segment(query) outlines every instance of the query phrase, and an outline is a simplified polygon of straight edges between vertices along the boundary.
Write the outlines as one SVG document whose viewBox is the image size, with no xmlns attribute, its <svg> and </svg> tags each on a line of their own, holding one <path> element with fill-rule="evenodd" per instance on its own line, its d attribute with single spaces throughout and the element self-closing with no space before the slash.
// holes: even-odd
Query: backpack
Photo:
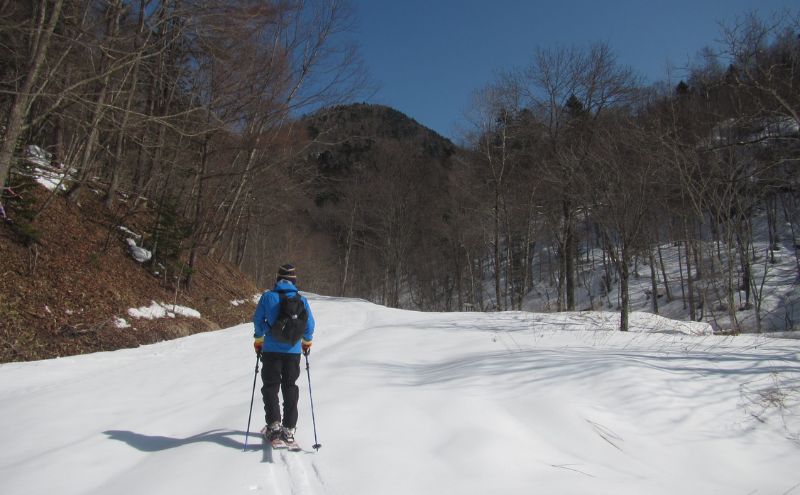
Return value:
<svg viewBox="0 0 800 495">
<path fill-rule="evenodd" d="M 271 328 L 272 337 L 277 341 L 282 343 L 295 344 L 299 341 L 305 332 L 308 320 L 308 315 L 302 298 L 299 293 L 295 293 L 291 297 L 282 292 L 279 293 L 280 303 L 278 317 L 276 321 Z"/>
</svg>

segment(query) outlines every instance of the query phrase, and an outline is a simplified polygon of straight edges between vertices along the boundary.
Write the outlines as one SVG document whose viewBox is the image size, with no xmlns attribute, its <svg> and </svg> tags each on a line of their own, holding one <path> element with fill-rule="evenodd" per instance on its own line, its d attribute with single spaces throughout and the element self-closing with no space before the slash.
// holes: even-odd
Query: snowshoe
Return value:
<svg viewBox="0 0 800 495">
<path fill-rule="evenodd" d="M 288 428 L 284 427 L 282 433 L 282 439 L 289 451 L 297 452 L 302 450 L 300 446 L 297 442 L 294 436 L 296 428 Z"/>
<path fill-rule="evenodd" d="M 265 438 L 270 444 L 273 449 L 284 449 L 288 447 L 287 443 L 284 440 L 283 429 L 280 423 L 276 422 L 264 427 L 261 431 Z"/>
</svg>

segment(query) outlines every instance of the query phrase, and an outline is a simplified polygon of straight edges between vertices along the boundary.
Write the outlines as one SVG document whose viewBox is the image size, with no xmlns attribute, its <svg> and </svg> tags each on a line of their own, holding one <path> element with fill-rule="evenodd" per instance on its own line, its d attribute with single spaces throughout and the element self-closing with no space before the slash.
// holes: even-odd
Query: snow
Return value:
<svg viewBox="0 0 800 495">
<path fill-rule="evenodd" d="M 57 188 L 61 191 L 66 191 L 66 186 L 64 182 L 68 175 L 74 173 L 74 170 L 63 170 L 58 167 L 64 168 L 63 164 L 59 163 L 57 168 L 52 164 L 53 155 L 36 145 L 27 145 L 25 149 L 24 159 L 29 165 L 33 167 L 32 175 L 39 184 L 51 192 Z"/>
<path fill-rule="evenodd" d="M 798 260 L 795 255 L 795 247 L 800 241 L 790 225 L 779 225 L 778 236 L 780 241 L 773 246 L 774 255 L 770 253 L 766 218 L 762 213 L 753 217 L 754 241 L 752 247 L 751 272 L 755 284 L 748 302 L 742 286 L 735 293 L 736 315 L 739 332 L 758 333 L 755 303 L 760 298 L 761 331 L 768 332 L 800 330 L 800 286 L 798 279 Z M 695 297 L 705 304 L 698 308 L 698 317 L 711 326 L 715 332 L 730 332 L 733 326 L 726 304 L 726 274 L 720 269 L 728 260 L 724 257 L 712 261 L 708 258 L 720 251 L 712 239 L 705 238 L 697 244 L 704 254 L 704 275 L 695 279 Z M 656 274 L 658 285 L 658 306 L 660 315 L 692 325 L 684 298 L 688 298 L 686 284 L 682 286 L 681 263 L 685 271 L 685 245 L 678 243 L 665 243 L 657 247 L 662 253 L 664 271 L 657 259 Z M 620 298 L 619 284 L 615 281 L 607 294 L 603 289 L 602 249 L 597 248 L 581 253 L 577 277 L 576 308 L 618 311 Z M 547 312 L 556 310 L 557 288 L 547 280 L 539 280 L 538 274 L 548 255 L 544 247 L 533 257 L 534 284 L 532 290 L 524 299 L 522 308 L 528 311 Z M 646 257 L 631 267 L 630 289 L 631 307 L 633 311 L 652 312 L 651 268 Z M 663 272 L 667 277 L 673 299 L 669 302 L 664 291 Z M 485 285 L 489 302 L 494 300 L 494 291 L 491 283 Z M 742 281 L 739 273 L 735 281 Z"/>
<path fill-rule="evenodd" d="M 234 307 L 246 304 L 249 302 L 253 304 L 258 304 L 263 293 L 259 293 L 250 297 L 250 299 L 241 299 L 231 300 L 230 303 Z"/>
<path fill-rule="evenodd" d="M 120 329 L 129 328 L 131 327 L 130 323 L 125 319 L 120 317 L 115 317 L 113 322 L 115 327 Z"/>
<path fill-rule="evenodd" d="M 48 190 L 52 191 L 58 188 L 61 191 L 66 191 L 67 189 L 62 179 L 64 174 L 55 174 L 48 172 L 38 172 L 36 178 L 37 182 Z"/>
<path fill-rule="evenodd" d="M 138 234 L 134 232 L 128 228 L 124 226 L 118 226 L 118 230 L 124 235 L 131 238 L 136 239 L 141 239 L 141 234 Z"/>
<path fill-rule="evenodd" d="M 248 449 L 243 451 L 254 373 L 251 324 L 137 348 L 36 362 L 0 364 L 0 493 L 17 494 L 253 494 L 449 494 L 612 493 L 617 494 L 800 493 L 800 348 L 797 341 L 756 335 L 728 336 L 709 335 L 706 328 L 635 312 L 630 333 L 616 332 L 611 313 L 423 313 L 390 309 L 357 300 L 310 296 L 318 327 L 309 361 L 320 451 L 309 449 L 314 441 L 306 372 L 302 373 L 298 438 L 306 453 L 263 450 L 256 432 L 264 425 L 258 389 Z"/>
<path fill-rule="evenodd" d="M 134 259 L 139 262 L 142 263 L 149 261 L 152 257 L 152 253 L 150 251 L 140 247 L 136 245 L 136 243 L 132 238 L 127 238 L 126 243 L 128 244 L 129 252 Z"/>
<path fill-rule="evenodd" d="M 177 315 L 195 318 L 200 318 L 201 314 L 197 310 L 179 305 L 174 305 L 159 303 L 152 301 L 150 306 L 137 308 L 129 308 L 128 313 L 131 317 L 148 319 L 150 320 L 168 317 L 173 318 Z"/>
<path fill-rule="evenodd" d="M 42 167 L 50 167 L 52 155 L 38 145 L 28 145 L 25 149 L 25 159 L 32 164 Z"/>
</svg>

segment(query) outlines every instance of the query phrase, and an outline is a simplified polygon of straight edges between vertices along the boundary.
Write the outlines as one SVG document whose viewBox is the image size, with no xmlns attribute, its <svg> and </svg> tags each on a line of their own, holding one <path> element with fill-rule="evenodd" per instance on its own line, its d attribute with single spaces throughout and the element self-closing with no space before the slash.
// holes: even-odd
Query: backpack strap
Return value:
<svg viewBox="0 0 800 495">
<path fill-rule="evenodd" d="M 273 290 L 273 292 L 277 293 L 279 297 L 278 308 L 278 318 L 276 318 L 276 323 L 280 316 L 280 309 L 282 305 L 287 298 L 285 292 L 281 290 Z M 271 332 L 272 326 L 269 322 L 268 319 L 265 314 L 264 321 Z"/>
<path fill-rule="evenodd" d="M 286 287 L 281 287 L 271 290 L 279 294 L 295 293 L 300 294 L 300 290 L 294 287 L 290 288 Z"/>
</svg>

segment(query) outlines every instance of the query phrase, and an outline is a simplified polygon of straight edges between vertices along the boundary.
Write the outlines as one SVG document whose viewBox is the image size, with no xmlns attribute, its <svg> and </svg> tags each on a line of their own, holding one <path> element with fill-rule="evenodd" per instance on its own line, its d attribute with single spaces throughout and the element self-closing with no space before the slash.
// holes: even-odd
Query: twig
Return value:
<svg viewBox="0 0 800 495">
<path fill-rule="evenodd" d="M 29 247 L 29 274 L 34 275 L 38 258 L 38 248 L 36 244 L 32 245 L 34 246 Z M 31 260 L 31 250 L 33 252 L 33 256 Z"/>
<path fill-rule="evenodd" d="M 624 440 L 609 429 L 601 425 L 590 420 L 586 419 L 586 420 L 593 428 L 599 436 L 610 444 L 618 450 L 622 451 L 622 449 L 612 441 L 608 438 L 609 436 L 617 440 Z"/>
<path fill-rule="evenodd" d="M 551 467 L 564 469 L 576 472 L 593 478 L 596 476 L 585 472 L 574 468 L 568 467 L 569 465 L 566 464 L 562 465 L 558 465 L 550 464 Z"/>
<path fill-rule="evenodd" d="M 783 493 L 782 495 L 787 495 L 791 492 L 795 490 L 796 488 L 800 487 L 800 482 L 796 484 L 788 490 Z"/>
</svg>

